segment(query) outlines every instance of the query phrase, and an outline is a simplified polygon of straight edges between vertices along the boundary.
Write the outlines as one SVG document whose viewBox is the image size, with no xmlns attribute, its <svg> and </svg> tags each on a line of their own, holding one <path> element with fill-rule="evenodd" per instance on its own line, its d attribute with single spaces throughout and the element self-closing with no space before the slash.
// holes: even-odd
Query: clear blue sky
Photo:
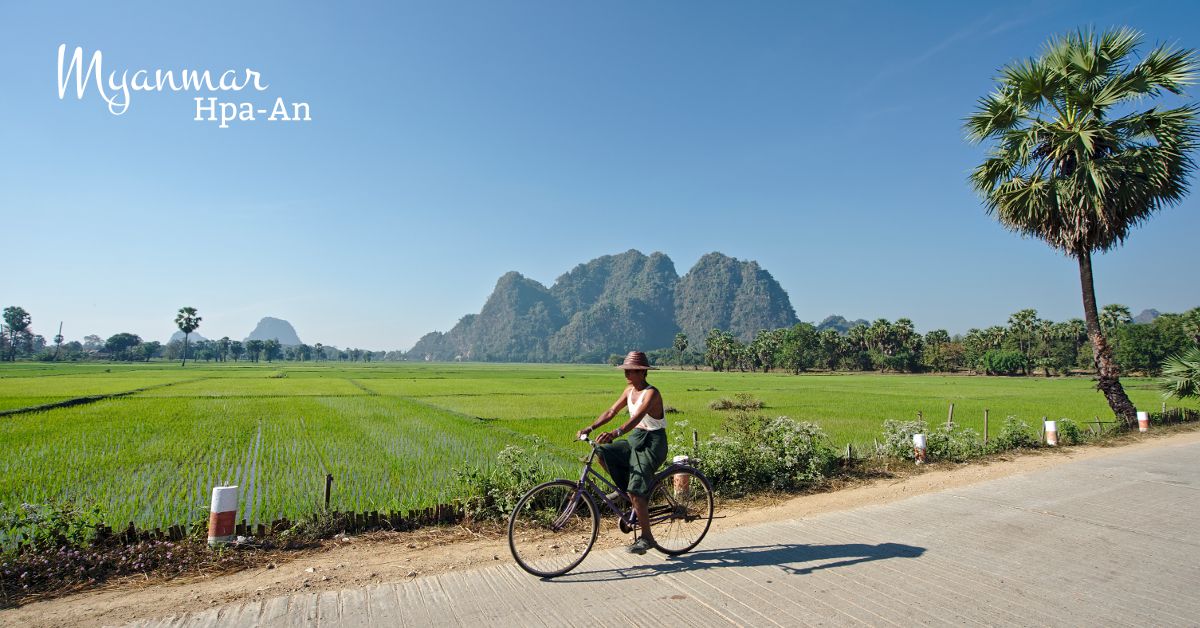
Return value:
<svg viewBox="0 0 1200 628">
<path fill-rule="evenodd" d="M 1132 25 L 1158 40 L 1200 48 L 1200 4 L 1184 2 L 873 3 L 560 2 L 294 3 L 7 3 L 0 4 L 0 226 L 5 269 L 0 274 L 0 305 L 22 304 L 47 338 L 62 319 L 68 338 L 130 330 L 149 339 L 166 339 L 178 306 L 197 306 L 205 337 L 244 337 L 262 315 L 289 319 L 307 343 L 406 349 L 427 330 L 445 330 L 482 305 L 500 274 L 513 269 L 549 285 L 561 273 L 593 257 L 635 248 L 669 254 L 681 274 L 709 250 L 758 261 L 787 289 L 800 319 L 910 317 L 921 330 L 1001 324 L 1016 308 L 1033 307 L 1055 321 L 1081 315 L 1077 265 L 1037 241 L 1021 240 L 987 217 L 964 179 L 983 151 L 964 142 L 960 122 L 1006 62 L 1036 53 L 1048 36 L 1082 26 Z M 103 51 L 105 69 L 244 69 L 261 70 L 269 90 L 213 95 L 266 107 L 277 97 L 311 104 L 312 122 L 247 123 L 226 129 L 193 120 L 195 93 L 134 93 L 128 113 L 113 117 L 96 95 L 58 100 L 56 54 L 61 43 Z M 1182 205 L 1162 213 L 1095 265 L 1099 302 L 1176 312 L 1200 304 L 1200 280 L 1194 270 L 1200 221 L 1200 189 Z"/>
</svg>

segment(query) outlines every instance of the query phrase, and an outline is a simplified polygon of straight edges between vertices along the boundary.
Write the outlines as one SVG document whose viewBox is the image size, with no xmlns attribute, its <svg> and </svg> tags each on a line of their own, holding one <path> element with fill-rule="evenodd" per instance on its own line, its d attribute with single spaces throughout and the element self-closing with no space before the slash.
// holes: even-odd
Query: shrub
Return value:
<svg viewBox="0 0 1200 628">
<path fill-rule="evenodd" d="M 549 478 L 549 469 L 541 462 L 545 458 L 541 451 L 543 442 L 535 441 L 534 452 L 528 452 L 522 447 L 510 445 L 498 453 L 496 465 L 488 469 L 472 466 L 455 470 L 455 477 L 462 484 L 466 496 L 461 501 L 465 516 L 472 519 L 501 519 L 507 517 L 515 507 L 518 500 L 530 489 Z"/>
<path fill-rule="evenodd" d="M 739 393 L 734 395 L 734 399 L 724 398 L 715 400 L 708 405 L 712 410 L 738 410 L 743 411 L 763 409 L 765 406 L 764 402 L 747 393 Z"/>
<path fill-rule="evenodd" d="M 1068 418 L 1062 418 L 1056 421 L 1059 444 L 1064 445 L 1077 445 L 1085 441 L 1084 433 L 1074 421 Z"/>
<path fill-rule="evenodd" d="M 980 435 L 973 428 L 959 427 L 952 424 L 946 424 L 933 431 L 927 441 L 927 455 L 933 459 L 960 462 L 981 455 L 984 449 Z"/>
<path fill-rule="evenodd" d="M 85 547 L 93 542 L 103 521 L 99 507 L 84 508 L 70 502 L 44 505 L 21 504 L 20 508 L 5 514 L 0 521 L 0 538 L 11 540 L 15 539 L 30 548 L 39 550 L 64 546 L 73 547 Z"/>
<path fill-rule="evenodd" d="M 1023 353 L 1013 350 L 994 349 L 986 352 L 979 359 L 979 369 L 990 375 L 1012 375 L 1023 373 L 1027 367 L 1027 359 Z"/>
<path fill-rule="evenodd" d="M 1028 424 L 1014 416 L 1007 416 L 1000 432 L 989 444 L 989 451 L 1004 451 L 1022 448 L 1038 448 L 1040 444 L 1032 429 Z"/>
<path fill-rule="evenodd" d="M 818 483 L 824 479 L 831 468 L 836 456 L 823 431 L 814 423 L 795 421 L 785 416 L 772 419 L 739 411 L 725 423 L 726 434 L 713 436 L 699 447 L 697 464 L 713 483 L 717 491 L 729 495 L 739 495 L 762 489 L 797 490 Z"/>
<path fill-rule="evenodd" d="M 928 433 L 928 427 L 925 421 L 921 420 L 915 421 L 901 421 L 888 419 L 884 423 L 884 429 L 879 453 L 887 457 L 911 460 L 915 457 L 912 438 L 915 434 Z"/>
<path fill-rule="evenodd" d="M 959 462 L 983 454 L 983 446 L 979 435 L 974 429 L 958 427 L 953 424 L 944 424 L 938 428 L 930 429 L 925 420 L 907 421 L 885 420 L 880 453 L 890 457 L 911 460 L 915 458 L 912 439 L 914 434 L 926 434 L 926 454 L 928 460 L 943 460 Z"/>
</svg>

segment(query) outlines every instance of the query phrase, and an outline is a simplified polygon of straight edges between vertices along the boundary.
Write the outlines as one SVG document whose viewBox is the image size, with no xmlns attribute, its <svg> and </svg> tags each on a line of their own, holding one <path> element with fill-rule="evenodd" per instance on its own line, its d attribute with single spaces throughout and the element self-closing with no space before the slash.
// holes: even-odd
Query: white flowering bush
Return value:
<svg viewBox="0 0 1200 628">
<path fill-rule="evenodd" d="M 825 479 L 833 466 L 835 454 L 824 432 L 814 423 L 796 421 L 784 416 L 771 419 L 758 415 L 738 413 L 725 423 L 726 434 L 712 436 L 699 447 L 697 464 L 721 494 L 740 495 L 763 489 L 798 490 L 819 483 Z"/>
</svg>

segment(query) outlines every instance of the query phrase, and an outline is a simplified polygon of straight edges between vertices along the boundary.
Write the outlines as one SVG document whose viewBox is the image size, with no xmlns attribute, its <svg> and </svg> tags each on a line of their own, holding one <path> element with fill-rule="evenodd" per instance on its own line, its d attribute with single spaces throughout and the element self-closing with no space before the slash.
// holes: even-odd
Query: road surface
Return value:
<svg viewBox="0 0 1200 628">
<path fill-rule="evenodd" d="M 138 626 L 284 626 L 509 625 L 532 626 L 618 625 L 691 626 L 914 625 L 1199 626 L 1200 617 L 1200 442 L 1115 454 L 886 504 L 740 528 L 709 536 L 695 552 L 672 560 L 653 553 L 638 557 L 619 551 L 594 552 L 571 574 L 548 582 L 533 578 L 511 564 L 354 589 L 283 596 L 139 622 Z"/>
</svg>

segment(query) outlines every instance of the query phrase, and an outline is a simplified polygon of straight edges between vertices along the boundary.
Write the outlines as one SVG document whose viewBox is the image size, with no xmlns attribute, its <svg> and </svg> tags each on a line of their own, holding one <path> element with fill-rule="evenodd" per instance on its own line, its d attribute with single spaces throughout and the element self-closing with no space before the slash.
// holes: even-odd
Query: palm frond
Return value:
<svg viewBox="0 0 1200 628">
<path fill-rule="evenodd" d="M 1159 383 L 1164 397 L 1173 397 L 1181 399 L 1200 396 L 1200 348 L 1193 347 L 1180 355 L 1170 357 L 1164 360 L 1162 378 Z"/>
</svg>

